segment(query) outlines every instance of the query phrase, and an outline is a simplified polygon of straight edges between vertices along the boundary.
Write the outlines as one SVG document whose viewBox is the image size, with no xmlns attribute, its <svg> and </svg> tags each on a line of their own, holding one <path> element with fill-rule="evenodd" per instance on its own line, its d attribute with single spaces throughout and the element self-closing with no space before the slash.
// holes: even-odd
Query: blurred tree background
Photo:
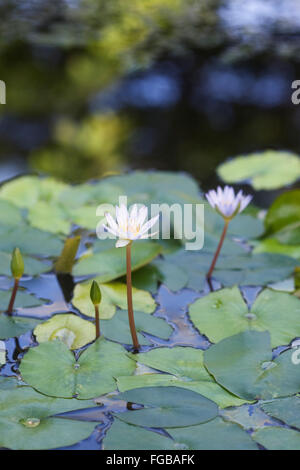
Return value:
<svg viewBox="0 0 300 470">
<path fill-rule="evenodd" d="M 152 168 L 189 171 L 207 186 L 214 183 L 216 166 L 230 156 L 271 148 L 300 151 L 300 107 L 291 104 L 291 81 L 300 78 L 300 5 L 298 0 L 129 0 L 51 0 L 2 0 L 0 6 L 0 79 L 5 81 L 7 89 L 6 105 L 0 105 L 0 164 L 2 180 L 24 171 L 45 172 L 66 181 L 77 182 L 132 168 Z"/>
</svg>

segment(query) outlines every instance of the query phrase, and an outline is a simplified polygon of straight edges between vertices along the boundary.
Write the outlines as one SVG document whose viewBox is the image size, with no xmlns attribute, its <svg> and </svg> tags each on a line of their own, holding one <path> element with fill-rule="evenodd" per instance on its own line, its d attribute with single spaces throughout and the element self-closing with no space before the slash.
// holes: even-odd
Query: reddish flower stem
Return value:
<svg viewBox="0 0 300 470">
<path fill-rule="evenodd" d="M 136 330 L 133 310 L 132 293 L 132 289 L 131 266 L 131 243 L 129 243 L 126 247 L 126 263 L 127 273 L 126 277 L 127 283 L 127 296 L 128 316 L 130 329 L 134 348 L 134 350 L 138 351 L 140 347 L 137 336 Z"/>
<path fill-rule="evenodd" d="M 7 311 L 7 314 L 12 315 L 14 304 L 18 288 L 19 284 L 19 279 L 15 279 L 13 288 L 9 304 Z"/>
<path fill-rule="evenodd" d="M 95 305 L 95 319 L 96 335 L 96 339 L 98 339 L 99 338 L 101 334 L 100 329 L 100 323 L 99 306 L 97 305 Z"/>
<path fill-rule="evenodd" d="M 213 259 L 209 270 L 207 274 L 207 279 L 211 279 L 212 274 L 213 272 L 218 258 L 224 241 L 227 231 L 229 223 L 229 220 L 225 220 L 225 222 L 222 234 L 218 245 Z"/>
</svg>

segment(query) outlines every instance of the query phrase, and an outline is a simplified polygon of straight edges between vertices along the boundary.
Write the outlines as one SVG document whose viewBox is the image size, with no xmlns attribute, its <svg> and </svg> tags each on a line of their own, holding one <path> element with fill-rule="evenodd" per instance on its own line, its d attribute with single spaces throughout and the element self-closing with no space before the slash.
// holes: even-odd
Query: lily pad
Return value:
<svg viewBox="0 0 300 470">
<path fill-rule="evenodd" d="M 261 405 L 262 409 L 269 415 L 273 417 L 282 421 L 288 425 L 300 429 L 300 397 L 294 396 L 293 397 L 289 397 L 275 400 L 269 403 L 265 403 Z"/>
<path fill-rule="evenodd" d="M 67 216 L 63 209 L 57 206 L 47 202 L 43 201 L 39 201 L 35 204 L 29 209 L 28 214 L 28 220 L 31 226 L 47 232 L 54 233 L 59 233 L 67 235 L 70 231 L 71 227 L 71 223 L 67 220 Z"/>
<path fill-rule="evenodd" d="M 261 253 L 265 252 L 272 253 L 276 253 L 284 255 L 295 258 L 299 260 L 300 258 L 300 245 L 291 245 L 281 244 L 278 240 L 271 238 L 267 238 L 257 243 L 254 249 L 254 253 Z"/>
<path fill-rule="evenodd" d="M 142 333 L 144 332 L 158 338 L 168 339 L 172 332 L 173 331 L 170 325 L 163 319 L 137 311 L 134 314 L 136 329 L 139 342 L 142 345 L 147 345 L 151 344 L 151 341 L 144 337 Z M 133 344 L 128 321 L 128 315 L 127 311 L 118 311 L 112 319 L 108 320 L 103 320 L 101 323 L 101 329 L 104 336 L 109 339 L 115 341 L 125 344 Z"/>
<path fill-rule="evenodd" d="M 118 396 L 118 398 L 132 403 L 143 404 L 144 408 L 125 412 L 118 415 L 118 418 L 130 424 L 140 425 L 157 428 L 166 427 L 182 427 L 202 423 L 210 420 L 217 416 L 218 412 L 218 407 L 214 402 L 194 392 L 180 388 L 174 387 L 150 387 L 138 389 L 130 390 Z"/>
<path fill-rule="evenodd" d="M 187 450 L 258 450 L 258 446 L 242 428 L 236 424 L 224 422 L 219 416 L 211 421 L 200 425 L 175 429 L 169 429 L 168 431 L 174 440 L 174 449 Z"/>
<path fill-rule="evenodd" d="M 92 423 L 59 417 L 53 417 L 55 414 L 88 407 L 90 404 L 73 399 L 71 400 L 49 398 L 36 392 L 29 387 L 22 387 L 17 389 L 1 390 L 0 419 L 0 446 L 15 450 L 27 450 L 50 449 L 64 446 L 68 446 L 88 437 L 93 431 L 96 423 Z"/>
<path fill-rule="evenodd" d="M 134 426 L 121 421 L 116 417 L 103 440 L 103 450 L 165 450 L 172 449 L 172 440 L 160 433 L 154 432 L 141 427 Z"/>
<path fill-rule="evenodd" d="M 80 399 L 86 399 L 95 397 L 115 390 L 116 386 L 114 377 L 125 374 L 129 375 L 135 370 L 135 363 L 129 358 L 128 354 L 124 348 L 118 344 L 106 341 L 102 336 L 96 342 L 80 355 L 77 362 L 73 354 L 64 343 L 58 340 L 43 343 L 37 347 L 30 349 L 26 354 L 22 360 L 20 368 L 21 375 L 26 382 L 39 391 L 47 395 L 57 397 L 70 398 L 75 396 Z"/>
<path fill-rule="evenodd" d="M 34 276 L 48 271 L 52 268 L 46 263 L 28 256 L 23 256 L 25 270 L 25 274 L 32 276 Z M 11 269 L 10 265 L 11 261 L 11 253 L 0 252 L 0 275 L 11 276 Z"/>
<path fill-rule="evenodd" d="M 11 253 L 14 248 L 18 246 L 22 253 L 22 254 L 35 255 L 43 255 L 49 257 L 59 255 L 63 247 L 63 242 L 55 235 L 23 224 L 16 227 L 10 227 L 0 228 L 0 250 L 2 251 Z"/>
<path fill-rule="evenodd" d="M 247 400 L 268 399 L 289 396 L 298 392 L 300 388 L 300 376 L 296 374 L 295 367 L 291 359 L 292 351 L 288 350 L 282 353 L 275 359 L 272 358 L 272 353 L 270 340 L 270 336 L 268 332 L 247 331 L 222 340 L 218 343 L 210 347 L 204 354 L 204 363 L 208 370 L 214 377 L 217 382 L 232 393 Z"/>
<path fill-rule="evenodd" d="M 289 191 L 279 196 L 271 206 L 268 211 L 265 220 L 265 222 L 267 233 L 277 239 L 281 244 L 296 245 L 300 244 L 300 190 L 295 190 L 293 191 Z"/>
<path fill-rule="evenodd" d="M 178 346 L 173 348 L 157 348 L 147 352 L 133 355 L 132 357 L 139 363 L 160 371 L 165 373 L 153 373 L 156 371 L 125 377 L 117 377 L 118 388 L 121 392 L 135 388 L 157 386 L 170 386 L 181 387 L 199 393 L 207 398 L 211 399 L 222 408 L 230 406 L 238 406 L 244 403 L 245 401 L 233 395 L 223 388 L 218 385 L 207 371 L 203 363 L 203 351 L 195 348 Z"/>
<path fill-rule="evenodd" d="M 300 159 L 298 155 L 289 152 L 270 150 L 264 152 L 252 154 L 245 156 L 237 157 L 219 166 L 217 171 L 222 180 L 228 183 L 232 183 L 249 182 L 257 190 L 267 190 L 276 189 L 293 183 L 300 178 Z"/>
<path fill-rule="evenodd" d="M 14 306 L 14 308 L 21 308 L 34 307 L 39 306 L 43 304 L 43 301 L 32 294 L 27 293 L 23 290 L 19 289 L 16 295 Z M 5 311 L 6 311 L 10 300 L 12 291 L 10 290 L 0 290 L 0 310 Z"/>
<path fill-rule="evenodd" d="M 297 264 L 295 259 L 285 256 L 269 253 L 253 254 L 249 253 L 242 256 L 220 256 L 214 270 L 213 277 L 226 287 L 236 285 L 234 284 L 253 286 L 265 285 L 285 279 L 292 275 Z M 198 254 L 190 252 L 181 251 L 166 257 L 167 261 L 173 263 L 178 267 L 185 271 L 188 276 L 188 280 L 187 287 L 199 291 L 203 290 L 205 283 L 206 275 L 209 269 L 212 259 L 212 255 L 204 252 Z"/>
<path fill-rule="evenodd" d="M 33 318 L 10 316 L 6 314 L 2 313 L 0 316 L 0 339 L 7 339 L 13 337 L 17 337 L 35 328 L 37 324 L 41 322 L 41 320 Z"/>
<path fill-rule="evenodd" d="M 115 314 L 117 307 L 123 309 L 127 309 L 127 288 L 125 284 L 118 282 L 101 284 L 100 286 L 102 297 L 99 309 L 101 319 L 109 319 Z M 95 310 L 90 298 L 90 294 L 91 280 L 87 283 L 77 284 L 74 290 L 74 296 L 72 302 L 75 307 L 82 313 L 93 318 L 95 315 Z M 142 312 L 151 313 L 155 310 L 156 304 L 154 300 L 148 292 L 134 288 L 132 289 L 133 301 L 133 305 L 134 309 Z M 99 282 L 98 277 L 94 281 Z"/>
<path fill-rule="evenodd" d="M 126 274 L 126 248 L 113 248 L 108 250 L 82 257 L 75 266 L 73 272 L 74 276 L 97 275 L 97 280 L 102 283 L 110 281 Z M 132 269 L 133 271 L 147 264 L 155 258 L 161 252 L 161 248 L 156 242 L 147 242 L 139 241 L 134 243 L 132 249 Z"/>
<path fill-rule="evenodd" d="M 95 339 L 95 325 L 88 321 L 84 320 L 77 316 L 71 313 L 55 315 L 50 319 L 40 324 L 35 328 L 34 333 L 39 343 L 41 343 L 58 339 L 66 344 L 71 349 L 78 349 L 91 342 Z"/>
<path fill-rule="evenodd" d="M 277 427 L 267 427 L 260 429 L 253 435 L 253 439 L 256 441 L 268 450 L 300 450 L 300 432 L 294 430 L 281 427 Z"/>
<path fill-rule="evenodd" d="M 287 293 L 279 292 L 270 289 L 266 289 L 258 296 L 249 312 L 249 310 L 242 296 L 238 287 L 219 290 L 195 301 L 189 308 L 189 314 L 192 321 L 201 334 L 206 335 L 211 342 L 217 342 L 225 338 L 246 330 L 269 331 L 271 336 L 271 345 L 273 348 L 280 345 L 289 344 L 292 339 L 300 335 L 300 301 L 294 296 Z"/>
<path fill-rule="evenodd" d="M 8 201 L 7 201 L 0 199 L 0 201 L 1 225 L 6 226 L 16 226 L 22 223 L 22 216 L 20 211 L 18 207 Z"/>
</svg>

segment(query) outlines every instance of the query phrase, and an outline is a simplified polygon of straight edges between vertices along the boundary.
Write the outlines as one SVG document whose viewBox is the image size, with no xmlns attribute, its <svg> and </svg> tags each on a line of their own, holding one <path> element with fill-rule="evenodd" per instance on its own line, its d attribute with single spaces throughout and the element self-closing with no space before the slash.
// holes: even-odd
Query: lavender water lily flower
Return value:
<svg viewBox="0 0 300 470">
<path fill-rule="evenodd" d="M 242 212 L 248 205 L 252 199 L 252 195 L 244 195 L 241 189 L 236 195 L 232 187 L 226 186 L 223 190 L 220 186 L 215 190 L 211 190 L 205 195 L 210 205 L 223 217 L 224 221 L 224 228 L 218 245 L 213 259 L 209 270 L 207 274 L 208 281 L 210 279 L 212 274 L 219 255 L 226 235 L 229 223 L 237 214 Z"/>
<path fill-rule="evenodd" d="M 133 241 L 144 239 L 154 236 L 157 232 L 153 233 L 149 233 L 149 231 L 157 221 L 159 217 L 159 214 L 145 223 L 148 213 L 148 208 L 143 205 L 139 210 L 137 205 L 135 204 L 129 213 L 125 205 L 116 206 L 116 220 L 108 213 L 105 214 L 107 224 L 103 227 L 110 233 L 119 238 L 116 243 L 116 247 L 126 247 L 126 271 L 127 293 L 128 318 L 134 349 L 136 351 L 138 351 L 140 347 L 137 336 L 134 317 L 132 295 L 131 261 L 131 246 Z"/>
<path fill-rule="evenodd" d="M 217 211 L 224 219 L 228 219 L 230 220 L 236 215 L 244 210 L 252 200 L 252 195 L 244 195 L 242 189 L 235 195 L 234 191 L 232 187 L 227 186 L 223 189 L 219 186 L 215 192 L 215 190 L 211 190 L 205 195 L 210 205 L 217 210 Z"/>
</svg>

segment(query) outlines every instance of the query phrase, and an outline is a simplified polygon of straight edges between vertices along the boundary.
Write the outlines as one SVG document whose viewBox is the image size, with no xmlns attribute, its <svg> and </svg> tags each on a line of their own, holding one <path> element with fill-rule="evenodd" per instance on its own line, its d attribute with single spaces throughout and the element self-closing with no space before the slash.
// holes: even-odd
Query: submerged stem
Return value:
<svg viewBox="0 0 300 470">
<path fill-rule="evenodd" d="M 140 346 L 138 340 L 136 330 L 134 318 L 133 308 L 132 295 L 132 290 L 131 267 L 131 243 L 129 243 L 126 247 L 126 266 L 127 272 L 126 276 L 127 284 L 127 296 L 128 316 L 130 329 L 134 348 L 135 350 L 139 350 Z"/>
<path fill-rule="evenodd" d="M 218 245 L 213 259 L 209 270 L 207 274 L 207 279 L 210 279 L 212 275 L 214 269 L 224 241 L 227 231 L 229 223 L 229 220 L 225 220 L 223 231 Z"/>
<path fill-rule="evenodd" d="M 8 314 L 11 315 L 13 310 L 14 304 L 19 283 L 19 279 L 16 278 L 14 282 L 14 284 L 10 300 L 9 305 L 7 311 Z"/>
<path fill-rule="evenodd" d="M 100 331 L 100 321 L 99 310 L 99 306 L 97 305 L 95 305 L 95 318 L 96 334 L 96 339 L 98 339 L 99 338 L 101 334 Z"/>
</svg>

